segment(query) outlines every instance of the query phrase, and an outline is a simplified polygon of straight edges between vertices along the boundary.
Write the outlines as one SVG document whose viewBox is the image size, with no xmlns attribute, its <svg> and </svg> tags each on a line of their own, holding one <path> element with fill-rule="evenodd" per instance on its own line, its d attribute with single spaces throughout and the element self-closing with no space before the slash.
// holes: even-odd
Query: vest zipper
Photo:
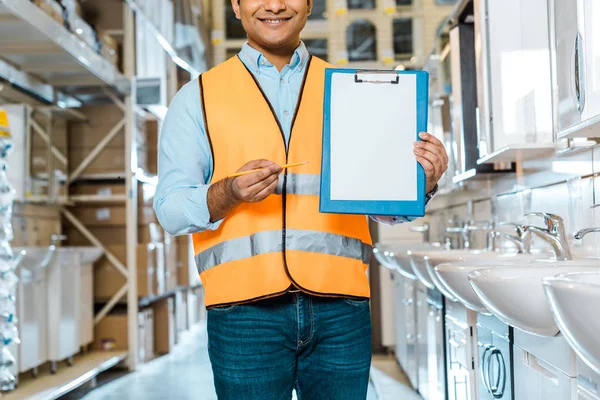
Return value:
<svg viewBox="0 0 600 400">
<path fill-rule="evenodd" d="M 284 177 L 282 195 L 282 220 L 283 224 L 282 229 L 282 249 L 284 269 L 288 279 L 293 283 L 289 288 L 277 295 L 286 293 L 293 288 L 300 289 L 302 292 L 316 296 L 337 298 L 341 297 L 359 299 L 363 299 L 366 297 L 355 296 L 343 294 L 324 293 L 312 291 L 303 287 L 297 283 L 291 275 L 288 268 L 286 254 L 286 216 L 287 194 L 287 168 L 284 173 Z M 291 143 L 293 130 L 302 99 L 304 89 L 308 75 L 310 66 L 312 59 L 312 55 L 309 55 L 301 86 L 297 103 L 295 109 L 290 128 L 290 136 L 286 147 L 285 135 L 281 124 L 273 107 L 256 78 L 244 63 L 239 59 L 242 64 L 246 69 L 256 85 L 268 106 L 277 124 L 280 131 L 284 146 L 286 155 L 286 163 L 288 162 L 289 150 Z"/>
</svg>

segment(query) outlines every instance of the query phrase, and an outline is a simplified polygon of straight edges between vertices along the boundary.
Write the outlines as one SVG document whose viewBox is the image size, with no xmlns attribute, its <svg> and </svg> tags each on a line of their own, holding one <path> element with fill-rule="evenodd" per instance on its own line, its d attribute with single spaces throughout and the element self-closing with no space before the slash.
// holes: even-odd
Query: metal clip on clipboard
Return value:
<svg viewBox="0 0 600 400">
<path fill-rule="evenodd" d="M 364 83 L 387 84 L 399 84 L 399 77 L 398 73 L 394 70 L 395 71 L 385 70 L 357 70 L 354 76 L 354 83 Z M 395 79 L 390 79 L 381 80 L 373 79 L 359 79 L 358 75 L 391 75 L 395 76 Z"/>
</svg>

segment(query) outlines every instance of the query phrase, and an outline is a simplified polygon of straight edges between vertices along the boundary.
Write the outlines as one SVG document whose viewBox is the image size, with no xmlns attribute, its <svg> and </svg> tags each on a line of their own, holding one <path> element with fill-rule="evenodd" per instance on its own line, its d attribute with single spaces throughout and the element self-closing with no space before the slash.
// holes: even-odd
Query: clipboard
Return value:
<svg viewBox="0 0 600 400">
<path fill-rule="evenodd" d="M 396 71 L 326 68 L 325 83 L 323 125 L 323 136 L 320 199 L 320 212 L 329 213 L 420 217 L 425 215 L 425 189 L 426 177 L 423 169 L 415 159 L 413 141 L 420 140 L 418 133 L 427 131 L 428 93 L 429 74 L 424 71 Z"/>
</svg>

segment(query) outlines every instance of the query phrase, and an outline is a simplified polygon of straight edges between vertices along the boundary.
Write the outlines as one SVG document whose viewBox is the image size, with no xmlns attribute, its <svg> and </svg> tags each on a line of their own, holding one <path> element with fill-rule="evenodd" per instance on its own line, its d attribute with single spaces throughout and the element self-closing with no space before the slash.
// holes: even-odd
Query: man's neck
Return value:
<svg viewBox="0 0 600 400">
<path fill-rule="evenodd" d="M 259 46 L 249 41 L 248 44 L 255 49 L 262 53 L 264 57 L 280 71 L 285 67 L 285 65 L 289 64 L 294 53 L 300 42 L 295 45 L 282 48 L 274 49 L 266 49 Z"/>
</svg>

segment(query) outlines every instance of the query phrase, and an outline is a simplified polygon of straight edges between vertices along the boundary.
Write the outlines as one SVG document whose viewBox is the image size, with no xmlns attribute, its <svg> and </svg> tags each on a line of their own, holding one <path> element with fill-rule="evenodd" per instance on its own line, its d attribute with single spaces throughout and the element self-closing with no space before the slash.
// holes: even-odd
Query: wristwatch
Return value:
<svg viewBox="0 0 600 400">
<path fill-rule="evenodd" d="M 439 188 L 438 184 L 436 183 L 432 190 L 426 194 L 425 198 L 425 202 L 426 204 L 434 197 L 437 192 Z"/>
</svg>

